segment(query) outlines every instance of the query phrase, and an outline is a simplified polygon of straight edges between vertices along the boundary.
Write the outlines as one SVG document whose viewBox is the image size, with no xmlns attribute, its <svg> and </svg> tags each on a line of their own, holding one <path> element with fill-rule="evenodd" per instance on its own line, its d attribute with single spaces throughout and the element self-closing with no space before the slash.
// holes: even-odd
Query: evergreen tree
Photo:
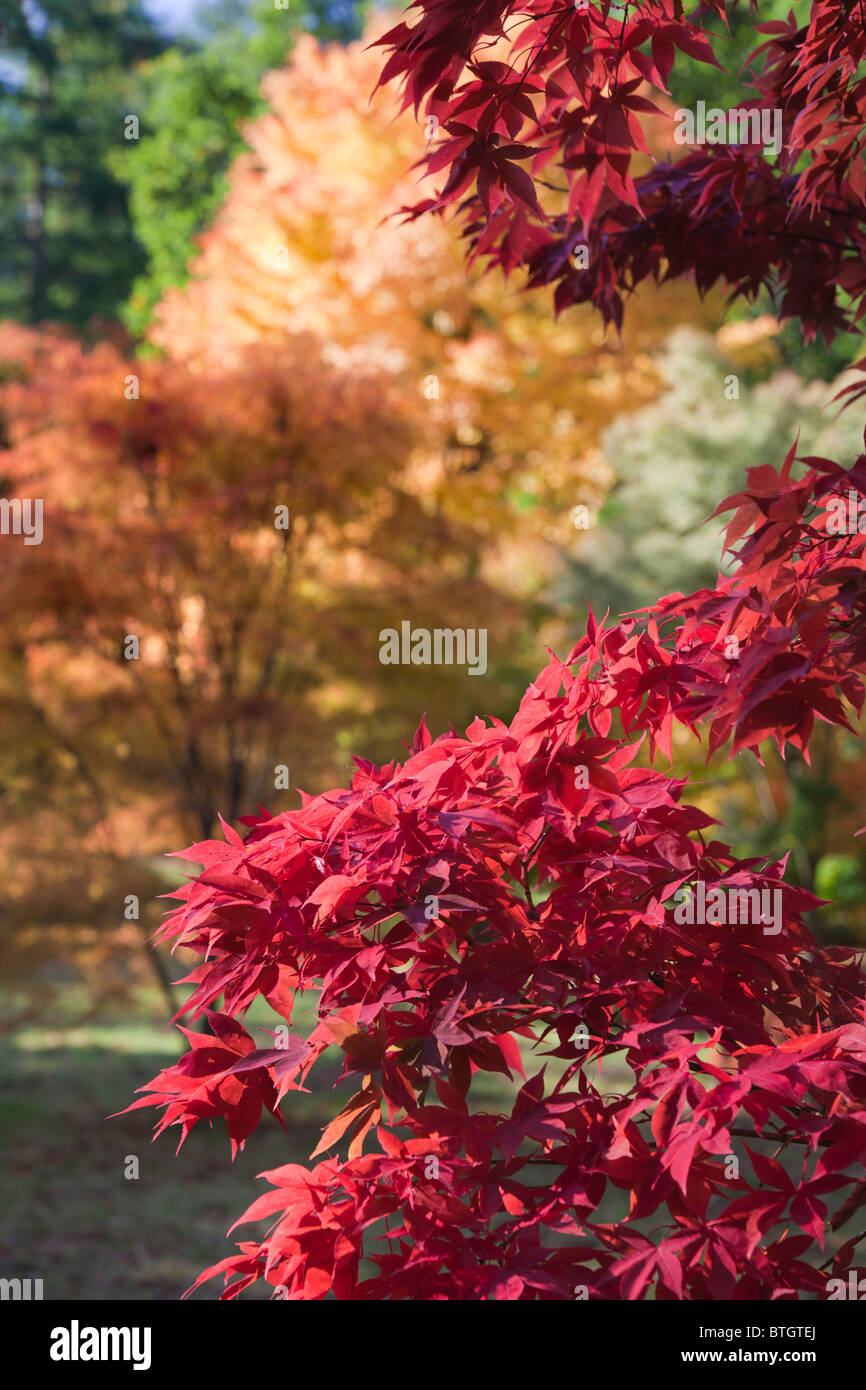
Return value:
<svg viewBox="0 0 866 1390">
<path fill-rule="evenodd" d="M 23 4 L 0 0 L 4 58 L 0 71 L 0 316 L 33 323 L 50 318 L 83 327 L 92 319 L 115 316 L 146 259 L 132 232 L 125 190 L 109 166 L 109 150 L 131 144 L 138 104 L 137 64 L 160 53 L 166 43 L 138 0 L 29 0 Z"/>
</svg>

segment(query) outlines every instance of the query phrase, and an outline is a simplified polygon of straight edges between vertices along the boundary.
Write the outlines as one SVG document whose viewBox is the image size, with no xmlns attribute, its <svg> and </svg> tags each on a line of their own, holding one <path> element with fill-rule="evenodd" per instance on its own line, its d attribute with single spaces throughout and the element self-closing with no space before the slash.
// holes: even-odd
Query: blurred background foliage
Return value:
<svg viewBox="0 0 866 1390">
<path fill-rule="evenodd" d="M 281 66 L 302 30 L 312 30 L 319 42 L 347 42 L 360 36 L 365 6 L 360 0 L 306 0 L 277 9 L 272 0 L 257 0 L 249 5 L 240 0 L 227 0 L 202 10 L 195 40 L 171 48 L 141 66 L 141 99 L 147 122 L 138 141 L 123 148 L 115 143 L 108 157 L 114 176 L 126 187 L 134 232 L 146 254 L 145 268 L 137 275 L 121 312 L 125 323 L 135 335 L 145 331 L 156 303 L 167 288 L 184 282 L 196 235 L 205 229 L 227 193 L 227 173 L 233 157 L 244 148 L 240 124 L 267 109 L 259 90 L 262 76 Z"/>
<path fill-rule="evenodd" d="M 380 59 L 363 45 L 387 20 L 378 7 L 344 0 L 225 0 L 197 5 L 149 0 L 0 0 L 0 478 L 3 494 L 44 498 L 46 539 L 36 548 L 5 540 L 0 647 L 0 861 L 7 890 L 0 914 L 1 1015 L 8 1029 L 61 1006 L 79 1019 L 129 1008 L 140 992 L 167 1013 L 180 963 L 163 961 L 146 943 L 179 872 L 164 854 L 263 804 L 276 811 L 346 779 L 352 756 L 399 759 L 423 712 L 434 734 L 480 714 L 508 719 L 549 646 L 570 647 L 592 607 L 615 614 L 715 580 L 719 523 L 701 524 L 755 463 L 779 463 L 799 429 L 801 450 L 852 460 L 862 447 L 856 418 L 827 408 L 859 343 L 803 344 L 796 322 L 778 329 L 770 296 L 736 313 L 679 285 L 634 297 L 621 341 L 581 310 L 554 321 L 548 298 L 466 270 L 456 234 L 432 218 L 405 225 L 394 213 L 419 194 L 413 168 L 428 135 L 383 92 L 370 102 Z M 835 901 L 813 924 L 828 939 L 866 939 L 857 740 L 829 733 L 812 761 L 711 764 L 683 737 L 676 756 L 741 853 L 790 854 L 789 875 Z M 488 673 L 380 666 L 378 632 L 407 618 L 424 626 L 486 627 Z M 732 2 L 724 70 L 678 64 L 672 105 L 733 105 L 744 98 L 742 67 L 755 42 L 747 4 Z M 655 126 L 649 141 L 657 154 L 675 153 Z M 139 660 L 123 659 L 126 636 L 139 637 Z M 786 15 L 789 0 L 772 1 L 761 18 Z"/>
<path fill-rule="evenodd" d="M 166 50 L 170 41 L 152 22 L 139 0 L 121 5 L 107 0 L 54 0 L 43 5 L 1 0 L 0 15 L 0 315 L 33 324 L 50 318 L 84 328 L 116 316 L 135 276 L 145 270 L 146 257 L 132 223 L 126 190 L 109 168 L 111 150 L 123 136 L 124 117 L 137 109 L 142 65 Z"/>
</svg>

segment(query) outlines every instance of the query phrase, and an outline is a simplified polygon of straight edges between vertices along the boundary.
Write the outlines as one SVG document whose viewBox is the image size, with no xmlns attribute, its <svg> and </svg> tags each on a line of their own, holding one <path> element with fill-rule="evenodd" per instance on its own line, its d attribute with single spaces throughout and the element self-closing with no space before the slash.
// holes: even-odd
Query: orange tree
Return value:
<svg viewBox="0 0 866 1390">
<path fill-rule="evenodd" d="M 419 702 L 436 730 L 469 718 L 479 703 L 504 713 L 530 667 L 553 540 L 574 536 L 574 507 L 594 508 L 607 486 L 596 443 L 606 414 L 645 402 L 659 387 L 647 352 L 675 317 L 694 312 L 694 297 L 640 303 L 623 343 L 604 339 L 588 315 L 557 332 L 544 305 L 495 281 L 467 282 L 458 241 L 443 225 L 408 226 L 390 217 L 415 183 L 404 172 L 418 150 L 418 130 L 384 93 L 367 109 L 377 59 L 360 45 L 327 51 L 303 39 L 287 68 L 264 83 L 270 111 L 246 130 L 249 149 L 231 170 L 227 202 L 204 241 L 188 288 L 167 294 L 153 329 L 149 356 L 132 360 L 110 341 L 89 352 L 57 331 L 3 330 L 3 469 L 7 490 L 45 500 L 45 539 L 37 548 L 7 538 L 0 682 L 9 731 L 0 751 L 9 800 L 2 845 L 12 902 L 1 948 L 32 971 L 51 949 L 74 943 L 102 994 L 116 988 L 118 942 L 137 943 L 139 928 L 123 919 L 127 897 L 153 898 L 153 856 L 182 833 L 211 834 L 218 810 L 230 821 L 257 799 L 290 806 L 297 786 L 321 787 L 345 772 L 349 748 L 378 759 L 412 732 Z M 488 634 L 488 672 L 477 680 L 452 667 L 383 666 L 375 634 L 406 619 L 421 627 L 482 627 Z M 138 656 L 125 655 L 125 638 L 138 639 Z"/>
<path fill-rule="evenodd" d="M 88 353 L 72 339 L 12 329 L 0 349 L 14 354 L 20 379 L 6 383 L 1 404 L 9 443 L 1 459 L 8 492 L 43 504 L 43 537 L 37 546 L 10 535 L 1 581 L 6 614 L 1 683 L 8 731 L 2 754 L 10 800 L 3 844 L 16 904 L 9 937 L 44 910 L 54 922 L 68 895 L 81 919 L 100 910 L 119 921 L 130 884 L 130 856 L 143 867 L 177 823 L 211 833 L 219 810 L 230 819 L 252 801 L 297 787 L 299 774 L 319 779 L 338 764 L 340 730 L 372 710 L 392 732 L 401 705 L 399 670 L 380 665 L 378 644 L 357 641 L 360 612 L 388 627 L 399 604 L 419 622 L 453 611 L 476 625 L 506 623 L 507 604 L 478 576 L 479 540 L 423 508 L 401 479 L 409 440 L 379 375 L 327 366 L 307 339 L 298 335 L 280 350 L 252 346 L 233 367 L 201 373 L 177 361 L 126 362 L 110 344 Z M 77 837 L 106 862 L 72 892 L 59 844 Z M 435 716 L 467 673 L 448 668 L 428 693 Z"/>
<path fill-rule="evenodd" d="M 696 294 L 683 286 L 638 297 L 624 337 L 604 333 L 590 312 L 579 313 L 556 325 L 546 299 L 466 266 L 457 230 L 432 219 L 408 224 L 398 210 L 431 187 L 432 178 L 420 182 L 410 166 L 436 144 L 437 130 L 417 124 L 386 91 L 370 98 L 381 60 L 368 45 L 380 29 L 371 28 L 362 43 L 324 48 L 303 36 L 286 68 L 268 75 L 262 86 L 270 111 L 245 130 L 249 148 L 231 170 L 228 196 L 190 269 L 190 284 L 167 293 L 158 308 L 150 342 L 193 363 L 231 363 L 246 342 L 281 343 L 288 335 L 307 330 L 322 338 L 327 359 L 354 370 L 376 365 L 396 387 L 396 407 L 413 430 L 412 485 L 427 505 L 487 536 L 488 563 L 499 560 L 498 574 L 524 595 L 534 592 L 547 557 L 537 549 L 539 539 L 572 535 L 575 505 L 599 506 L 610 480 L 598 452 L 599 432 L 612 415 L 635 408 L 657 394 L 661 383 L 648 355 L 678 320 L 714 321 L 719 307 L 702 308 Z"/>
</svg>

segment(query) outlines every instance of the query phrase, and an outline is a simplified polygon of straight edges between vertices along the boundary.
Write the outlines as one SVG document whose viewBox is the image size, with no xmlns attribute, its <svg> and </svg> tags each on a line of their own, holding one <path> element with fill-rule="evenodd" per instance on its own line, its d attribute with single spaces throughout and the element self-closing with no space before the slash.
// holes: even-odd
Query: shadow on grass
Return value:
<svg viewBox="0 0 866 1390">
<path fill-rule="evenodd" d="M 282 1104 L 288 1133 L 266 1114 L 233 1164 L 224 1122 L 196 1124 L 177 1156 L 177 1127 L 152 1140 L 153 1126 L 161 1112 L 152 1107 L 109 1119 L 136 1098 L 136 1090 L 176 1059 L 184 1047 L 174 1030 L 138 1022 L 99 1026 L 23 1030 L 0 1056 L 0 1277 L 42 1278 L 45 1299 L 177 1300 L 203 1269 L 236 1252 L 235 1242 L 262 1235 L 268 1223 L 241 1228 L 226 1240 L 228 1228 L 266 1187 L 255 1175 L 288 1162 L 307 1164 L 324 1128 L 356 1087 L 351 1078 L 334 1090 L 342 1059 L 337 1048 L 321 1057 L 309 1079 L 311 1094 L 291 1093 Z M 479 1072 L 473 1080 L 473 1109 L 508 1113 L 521 1081 Z M 215 1300 L 224 1286 L 220 1277 L 195 1293 L 193 1299 Z M 272 1291 L 263 1284 L 245 1291 L 244 1299 L 267 1299 Z M 138 1158 L 139 1178 L 125 1177 L 129 1157 Z M 547 1169 L 526 1173 L 526 1181 L 547 1182 Z M 273 1045 L 265 1032 L 256 1038 L 260 1046 Z M 550 1070 L 555 1075 L 564 1065 L 551 1059 Z"/>
<path fill-rule="evenodd" d="M 173 1037 L 166 1033 L 167 1051 L 155 1029 L 159 1050 L 120 1050 L 109 1045 L 7 1046 L 0 1064 L 0 1277 L 42 1277 L 45 1299 L 175 1300 L 203 1269 L 235 1251 L 234 1241 L 253 1237 L 258 1227 L 241 1228 L 226 1241 L 227 1229 L 265 1187 L 254 1175 L 287 1162 L 306 1162 L 334 1110 L 336 1069 L 324 1069 L 315 1094 L 294 1094 L 284 1108 L 288 1133 L 267 1115 L 232 1165 L 225 1125 L 197 1124 L 176 1157 L 177 1128 L 151 1143 L 154 1122 L 161 1112 L 150 1108 L 109 1120 L 105 1117 L 129 1104 L 136 1090 L 179 1054 Z M 222 1288 L 221 1278 L 199 1290 L 193 1297 L 213 1301 Z M 138 1180 L 123 1176 L 128 1155 L 139 1158 Z"/>
<path fill-rule="evenodd" d="M 263 1235 L 268 1222 L 243 1227 L 226 1239 L 227 1230 L 266 1187 L 255 1175 L 288 1162 L 307 1164 L 324 1128 L 356 1087 L 350 1078 L 334 1090 L 342 1059 L 336 1049 L 320 1058 L 310 1077 L 311 1094 L 290 1093 L 282 1107 L 288 1133 L 266 1114 L 233 1164 L 224 1123 L 196 1125 L 176 1156 L 177 1127 L 152 1142 L 153 1125 L 161 1112 L 151 1108 L 108 1119 L 136 1098 L 136 1091 L 182 1052 L 175 1031 L 140 1023 L 88 1028 L 24 1030 L 0 1055 L 0 1278 L 42 1278 L 45 1299 L 176 1301 L 202 1270 L 235 1252 L 235 1242 Z M 472 1091 L 472 1109 L 507 1114 L 521 1083 L 488 1073 L 475 1073 Z M 612 1223 L 626 1218 L 628 1193 L 609 1187 L 595 1217 Z M 520 1180 L 541 1187 L 549 1181 L 549 1169 L 540 1167 L 523 1172 Z M 224 1286 L 220 1277 L 193 1294 L 195 1300 L 214 1301 Z M 612 1064 L 603 1089 L 627 1088 L 629 1078 Z M 244 1291 L 244 1300 L 267 1300 L 272 1289 L 263 1283 Z M 825 1256 L 854 1232 L 851 1224 L 830 1238 Z M 789 1154 L 782 1159 L 795 1179 L 801 1162 Z M 126 1178 L 129 1157 L 138 1158 L 139 1178 Z M 528 1073 L 541 1061 L 523 1052 Z M 563 1067 L 556 1059 L 547 1059 L 551 1077 Z M 549 1245 L 568 1243 L 568 1237 L 550 1234 Z M 271 1045 L 267 1033 L 260 1033 L 258 1045 Z M 841 1200 L 832 1193 L 831 1211 Z"/>
</svg>

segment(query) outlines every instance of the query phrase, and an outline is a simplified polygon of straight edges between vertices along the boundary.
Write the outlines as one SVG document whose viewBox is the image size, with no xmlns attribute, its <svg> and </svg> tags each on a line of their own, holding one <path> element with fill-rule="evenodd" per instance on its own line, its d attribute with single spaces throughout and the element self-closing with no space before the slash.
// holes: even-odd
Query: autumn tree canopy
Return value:
<svg viewBox="0 0 866 1390">
<path fill-rule="evenodd" d="M 401 482 L 411 437 L 389 406 L 390 390 L 379 374 L 325 365 L 315 342 L 298 335 L 280 350 L 251 346 L 232 368 L 199 373 L 176 361 L 127 362 L 108 343 L 90 353 L 73 339 L 8 329 L 0 349 L 14 354 L 20 378 L 3 387 L 2 408 L 9 443 L 2 462 L 13 495 L 42 498 L 45 537 L 41 546 L 11 545 L 0 583 L 8 619 L 3 638 L 4 778 L 14 789 L 2 837 L 14 907 L 4 938 L 14 952 L 38 911 L 67 914 L 70 905 L 118 924 L 137 860 L 159 853 L 180 824 L 210 835 L 217 823 L 276 793 L 290 805 L 301 779 L 331 777 L 347 759 L 343 735 L 373 709 L 391 730 L 405 700 L 400 681 L 378 662 L 378 643 L 355 640 L 362 614 L 379 630 L 394 620 L 395 591 L 421 621 L 449 602 L 480 623 L 498 614 L 503 631 L 516 622 L 516 611 L 477 576 L 479 540 L 424 510 Z M 91 867 L 89 893 L 68 894 L 75 840 L 112 856 L 113 869 Z M 430 702 L 454 700 L 462 673 L 445 669 Z M 46 782 L 58 796 L 45 803 Z"/>
<path fill-rule="evenodd" d="M 382 23 L 361 43 L 323 48 L 308 36 L 299 40 L 291 61 L 263 81 L 269 112 L 246 128 L 247 150 L 231 170 L 229 194 L 190 269 L 190 284 L 165 294 L 149 338 L 175 358 L 228 366 L 246 343 L 278 343 L 300 331 L 320 336 L 326 358 L 348 370 L 376 368 L 395 384 L 394 409 L 413 431 L 412 483 L 437 510 L 520 549 L 531 572 L 540 564 L 526 542 L 552 525 L 565 537 L 574 505 L 601 503 L 608 479 L 597 458 L 599 431 L 612 413 L 626 411 L 657 395 L 660 382 L 648 355 L 672 325 L 686 317 L 706 320 L 686 287 L 638 298 L 624 339 L 605 333 L 587 310 L 555 326 L 544 295 L 527 295 L 498 276 L 467 276 L 457 231 L 432 218 L 408 225 L 396 214 L 419 189 L 414 163 L 424 151 L 427 135 L 408 113 L 398 114 L 393 93 L 381 91 L 370 101 L 381 61 L 371 43 Z M 515 565 L 508 580 L 521 585 Z"/>
</svg>

